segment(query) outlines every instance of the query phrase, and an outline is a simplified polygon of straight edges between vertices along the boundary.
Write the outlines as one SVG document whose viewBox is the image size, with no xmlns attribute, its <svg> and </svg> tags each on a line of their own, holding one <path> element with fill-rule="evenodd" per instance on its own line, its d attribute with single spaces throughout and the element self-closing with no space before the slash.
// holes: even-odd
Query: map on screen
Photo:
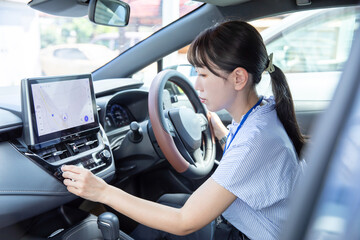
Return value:
<svg viewBox="0 0 360 240">
<path fill-rule="evenodd" d="M 76 127 L 94 122 L 94 113 L 90 87 L 89 80 L 88 78 L 81 79 L 61 81 L 31 84 L 36 121 L 38 132 L 38 136 L 41 136 L 71 128 Z"/>
</svg>

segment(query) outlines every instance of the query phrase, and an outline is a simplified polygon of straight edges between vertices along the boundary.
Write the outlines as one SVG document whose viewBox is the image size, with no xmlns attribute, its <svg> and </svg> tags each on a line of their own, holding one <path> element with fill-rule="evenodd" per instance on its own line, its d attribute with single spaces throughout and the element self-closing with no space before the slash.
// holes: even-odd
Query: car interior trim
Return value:
<svg viewBox="0 0 360 240">
<path fill-rule="evenodd" d="M 61 0 L 61 4 L 59 0 L 33 0 L 28 3 L 28 4 L 31 8 L 50 14 L 59 16 L 74 17 L 78 17 L 85 16 L 88 12 L 88 5 L 81 1 L 73 0 Z"/>
</svg>

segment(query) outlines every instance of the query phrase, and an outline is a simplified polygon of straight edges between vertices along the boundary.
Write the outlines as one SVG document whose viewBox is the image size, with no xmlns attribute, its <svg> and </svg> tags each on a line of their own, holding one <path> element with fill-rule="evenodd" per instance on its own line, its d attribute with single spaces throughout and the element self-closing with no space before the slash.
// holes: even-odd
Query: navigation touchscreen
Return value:
<svg viewBox="0 0 360 240">
<path fill-rule="evenodd" d="M 29 126 L 24 128 L 29 131 L 26 137 L 29 145 L 34 145 L 53 140 L 60 140 L 72 135 L 97 128 L 99 124 L 96 108 L 94 92 L 92 82 L 91 75 L 78 75 L 74 76 L 50 77 L 24 79 L 22 83 L 24 120 Z"/>
</svg>

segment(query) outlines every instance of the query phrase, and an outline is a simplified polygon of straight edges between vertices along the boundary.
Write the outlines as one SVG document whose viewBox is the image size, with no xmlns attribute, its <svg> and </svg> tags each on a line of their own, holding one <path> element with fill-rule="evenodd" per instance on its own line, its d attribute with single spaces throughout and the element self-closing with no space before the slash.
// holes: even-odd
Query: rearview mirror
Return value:
<svg viewBox="0 0 360 240">
<path fill-rule="evenodd" d="M 127 25 L 129 20 L 130 12 L 130 8 L 128 4 L 119 0 L 90 0 L 89 6 L 89 10 L 88 14 L 90 21 L 99 24 L 103 25 L 110 26 L 122 27 Z"/>
</svg>

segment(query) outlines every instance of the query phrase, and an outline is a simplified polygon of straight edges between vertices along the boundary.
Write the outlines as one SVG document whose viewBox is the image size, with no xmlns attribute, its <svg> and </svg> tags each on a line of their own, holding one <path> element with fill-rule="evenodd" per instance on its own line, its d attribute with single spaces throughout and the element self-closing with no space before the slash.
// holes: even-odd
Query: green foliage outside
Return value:
<svg viewBox="0 0 360 240">
<path fill-rule="evenodd" d="M 54 18 L 50 16 L 45 16 L 40 27 L 41 41 L 41 48 L 45 48 L 50 45 L 66 44 L 73 43 L 89 43 L 94 36 L 105 33 L 115 32 L 119 31 L 115 28 L 93 24 L 86 17 L 78 18 L 66 18 L 64 19 Z"/>
</svg>

